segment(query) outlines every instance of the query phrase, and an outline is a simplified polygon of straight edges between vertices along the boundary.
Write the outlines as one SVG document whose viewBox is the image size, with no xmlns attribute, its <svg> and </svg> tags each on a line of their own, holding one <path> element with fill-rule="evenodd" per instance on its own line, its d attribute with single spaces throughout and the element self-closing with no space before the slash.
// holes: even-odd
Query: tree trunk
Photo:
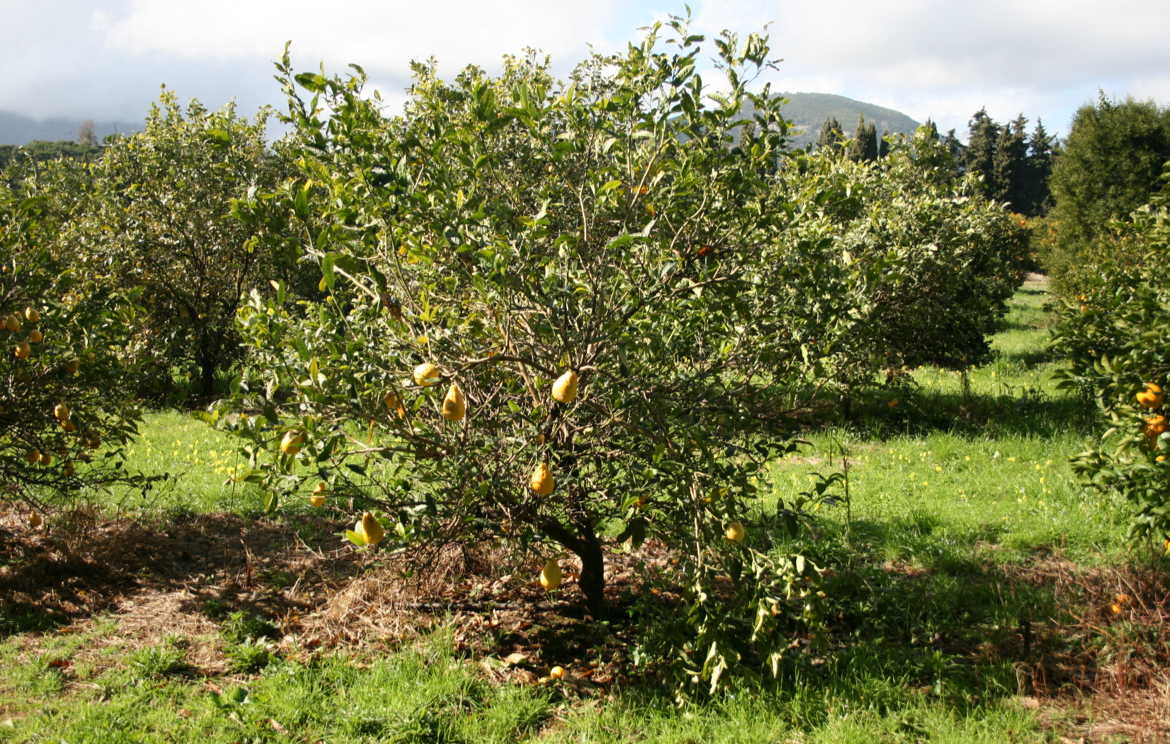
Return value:
<svg viewBox="0 0 1170 744">
<path fill-rule="evenodd" d="M 595 538 L 591 540 L 580 540 L 575 552 L 581 560 L 582 568 L 578 584 L 584 596 L 587 611 L 595 619 L 601 619 L 605 611 L 604 590 L 605 586 L 604 557 L 600 541 Z"/>
<path fill-rule="evenodd" d="M 553 518 L 543 521 L 541 527 L 547 535 L 579 557 L 582 564 L 582 568 L 578 583 L 584 597 L 587 612 L 595 619 L 601 619 L 605 613 L 604 590 L 605 586 L 604 555 L 601 541 L 588 523 L 577 524 L 575 533 Z"/>
</svg>

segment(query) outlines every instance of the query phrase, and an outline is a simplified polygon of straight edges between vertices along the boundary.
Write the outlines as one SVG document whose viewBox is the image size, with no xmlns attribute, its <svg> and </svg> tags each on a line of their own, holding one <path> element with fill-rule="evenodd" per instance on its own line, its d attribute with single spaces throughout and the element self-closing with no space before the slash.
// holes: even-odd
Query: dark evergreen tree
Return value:
<svg viewBox="0 0 1170 744">
<path fill-rule="evenodd" d="M 876 130 L 873 126 L 865 124 L 864 114 L 859 114 L 859 121 L 853 137 L 848 148 L 847 155 L 851 161 L 858 162 L 875 160 L 877 156 Z"/>
<path fill-rule="evenodd" d="M 1016 120 L 1005 125 L 998 134 L 993 160 L 991 197 L 997 201 L 1010 204 L 1013 211 L 1025 214 L 1027 210 L 1028 148 L 1026 129 L 1027 120 L 1021 113 Z"/>
<path fill-rule="evenodd" d="M 1033 133 L 1029 141 L 1028 172 L 1026 183 L 1026 192 L 1027 216 L 1044 216 L 1052 208 L 1053 200 L 1048 181 L 1051 175 L 1056 152 L 1054 138 L 1048 135 L 1039 118 Z"/>
<path fill-rule="evenodd" d="M 962 142 L 957 138 L 955 130 L 951 128 L 946 136 L 942 138 L 942 142 L 945 147 L 950 153 L 955 165 L 956 175 L 960 176 L 964 174 L 966 170 L 965 163 L 966 153 L 966 149 Z"/>
<path fill-rule="evenodd" d="M 889 152 L 889 140 L 890 134 L 887 130 L 883 130 L 882 136 L 878 141 L 878 158 L 884 158 L 888 156 Z"/>
<path fill-rule="evenodd" d="M 969 122 L 969 136 L 965 156 L 965 169 L 983 177 L 982 195 L 991 199 L 996 192 L 994 166 L 996 146 L 1001 127 L 988 116 L 985 109 L 980 109 Z"/>
<path fill-rule="evenodd" d="M 825 121 L 822 127 L 816 144 L 818 150 L 827 148 L 835 152 L 839 152 L 844 139 L 840 124 L 834 117 L 830 116 Z"/>
</svg>

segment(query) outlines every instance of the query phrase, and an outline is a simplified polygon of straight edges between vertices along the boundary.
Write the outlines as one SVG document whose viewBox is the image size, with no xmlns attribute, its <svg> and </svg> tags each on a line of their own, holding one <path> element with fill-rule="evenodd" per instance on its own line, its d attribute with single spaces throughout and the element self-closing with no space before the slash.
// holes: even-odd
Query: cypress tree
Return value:
<svg viewBox="0 0 1170 744">
<path fill-rule="evenodd" d="M 1046 214 L 1052 206 L 1053 201 L 1048 182 L 1052 172 L 1055 150 L 1054 138 L 1048 135 L 1039 118 L 1033 133 L 1028 143 L 1028 174 L 1026 185 L 1028 211 L 1024 213 L 1030 216 L 1040 216 Z"/>
<path fill-rule="evenodd" d="M 877 154 L 876 131 L 872 125 L 866 126 L 863 112 L 859 117 L 859 121 L 852 140 L 849 145 L 847 155 L 851 161 L 858 162 L 876 159 Z"/>
<path fill-rule="evenodd" d="M 889 142 L 887 138 L 890 136 L 888 130 L 883 130 L 882 136 L 878 141 L 878 158 L 884 158 L 888 156 L 889 152 Z"/>
<path fill-rule="evenodd" d="M 994 166 L 996 146 L 1001 130 L 1000 126 L 989 117 L 984 109 L 979 110 L 969 123 L 969 136 L 965 156 L 965 169 L 983 177 L 982 195 L 992 199 L 997 190 L 995 179 Z"/>
<path fill-rule="evenodd" d="M 825 120 L 816 143 L 818 150 L 827 148 L 835 152 L 839 152 L 844 138 L 842 134 L 839 122 L 832 115 Z"/>
<path fill-rule="evenodd" d="M 993 160 L 993 170 L 991 196 L 998 201 L 1011 204 L 1013 211 L 1025 213 L 1027 209 L 1028 149 L 1026 130 L 1027 119 L 1021 113 L 1016 120 L 1005 125 L 998 135 Z"/>
</svg>

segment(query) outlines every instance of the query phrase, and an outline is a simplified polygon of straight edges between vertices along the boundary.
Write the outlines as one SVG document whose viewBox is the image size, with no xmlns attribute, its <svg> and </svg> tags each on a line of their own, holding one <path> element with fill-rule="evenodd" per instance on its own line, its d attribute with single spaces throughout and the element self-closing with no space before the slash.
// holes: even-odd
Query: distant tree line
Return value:
<svg viewBox="0 0 1170 744">
<path fill-rule="evenodd" d="M 1027 120 L 1022 114 L 1014 121 L 1001 125 L 988 116 L 982 108 L 970 121 L 968 143 L 963 145 L 952 130 L 940 138 L 936 125 L 929 120 L 924 125 L 931 141 L 940 141 L 951 154 L 956 177 L 972 171 L 982 177 L 981 194 L 986 198 L 1011 205 L 1013 211 L 1030 216 L 1044 215 L 1053 204 L 1048 185 L 1056 152 L 1056 140 L 1048 134 L 1039 120 L 1031 135 L 1026 130 Z M 886 156 L 889 150 L 888 131 L 878 137 L 874 123 L 867 123 L 861 114 L 852 138 L 846 137 L 838 120 L 830 115 L 823 124 L 817 142 L 817 149 L 828 148 L 842 152 L 853 162 L 870 161 Z"/>
</svg>

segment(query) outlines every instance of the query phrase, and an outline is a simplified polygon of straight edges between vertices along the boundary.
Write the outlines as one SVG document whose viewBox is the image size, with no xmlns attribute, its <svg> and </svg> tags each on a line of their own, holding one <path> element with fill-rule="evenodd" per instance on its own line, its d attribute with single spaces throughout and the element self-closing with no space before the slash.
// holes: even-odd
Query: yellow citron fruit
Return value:
<svg viewBox="0 0 1170 744">
<path fill-rule="evenodd" d="M 540 583 L 543 588 L 548 591 L 552 591 L 556 589 L 561 585 L 562 579 L 562 573 L 558 563 L 555 559 L 549 558 L 541 572 L 540 577 Z"/>
<path fill-rule="evenodd" d="M 459 386 L 453 382 L 448 392 L 442 403 L 442 415 L 451 422 L 459 422 L 464 418 L 466 411 L 466 401 Z"/>
<path fill-rule="evenodd" d="M 531 487 L 536 494 L 542 496 L 549 495 L 554 489 L 554 480 L 551 472 L 547 464 L 542 462 L 536 468 L 532 474 L 530 483 Z"/>
<path fill-rule="evenodd" d="M 63 466 L 63 472 L 66 477 L 70 477 L 74 475 L 75 471 L 75 468 L 72 462 L 66 461 Z"/>
<path fill-rule="evenodd" d="M 424 363 L 419 365 L 414 369 L 413 378 L 417 385 L 426 387 L 435 384 L 440 376 L 438 369 L 432 363 Z"/>
<path fill-rule="evenodd" d="M 27 359 L 31 353 L 31 346 L 26 342 L 20 342 L 15 349 L 15 356 L 19 359 Z"/>
<path fill-rule="evenodd" d="M 317 484 L 310 496 L 310 502 L 313 507 L 319 508 L 325 506 L 326 498 L 324 493 L 327 489 L 327 483 L 321 482 Z"/>
<path fill-rule="evenodd" d="M 63 422 L 69 419 L 70 413 L 68 406 L 63 403 L 58 403 L 54 408 L 53 413 L 58 420 Z"/>
<path fill-rule="evenodd" d="M 79 369 L 79 362 L 76 360 L 68 360 L 64 365 L 64 369 L 69 373 L 76 373 Z"/>
<path fill-rule="evenodd" d="M 35 308 L 29 307 L 25 311 L 25 315 L 26 319 L 30 322 L 35 323 L 39 322 L 40 318 L 39 312 Z"/>
<path fill-rule="evenodd" d="M 12 333 L 16 333 L 20 331 L 21 325 L 19 318 L 15 315 L 10 315 L 6 317 L 5 325 L 8 331 Z"/>
<path fill-rule="evenodd" d="M 75 431 L 76 427 L 70 420 L 65 420 L 60 422 L 65 432 L 70 433 Z"/>
<path fill-rule="evenodd" d="M 746 533 L 743 525 L 739 521 L 735 521 L 728 524 L 725 529 L 725 535 L 727 539 L 737 543 L 743 541 Z"/>
<path fill-rule="evenodd" d="M 33 512 L 29 514 L 28 521 L 30 527 L 35 528 L 39 527 L 43 521 L 41 516 L 37 512 Z"/>
<path fill-rule="evenodd" d="M 34 329 L 28 333 L 28 341 L 32 343 L 39 343 L 43 338 L 43 334 L 38 330 Z"/>
<path fill-rule="evenodd" d="M 549 675 L 551 678 L 559 680 L 564 678 L 565 674 L 565 670 L 560 666 L 554 666 L 550 671 Z"/>
<path fill-rule="evenodd" d="M 384 538 L 384 530 L 382 526 L 370 512 L 365 512 L 357 526 L 356 532 L 363 537 L 366 544 L 375 545 L 381 542 Z"/>
<path fill-rule="evenodd" d="M 304 434 L 295 430 L 291 430 L 285 433 L 280 444 L 281 451 L 286 454 L 294 455 L 300 452 L 304 442 Z"/>
<path fill-rule="evenodd" d="M 571 403 L 575 398 L 577 393 L 579 377 L 574 370 L 568 370 L 559 377 L 554 383 L 552 389 L 552 395 L 553 399 L 560 403 L 567 404 Z"/>
<path fill-rule="evenodd" d="M 49 452 L 44 452 L 40 454 L 39 462 L 43 465 L 47 466 L 51 465 L 52 460 L 52 456 Z"/>
<path fill-rule="evenodd" d="M 25 457 L 27 461 L 31 464 L 36 464 L 40 459 L 40 452 L 35 448 L 27 451 Z"/>
</svg>

